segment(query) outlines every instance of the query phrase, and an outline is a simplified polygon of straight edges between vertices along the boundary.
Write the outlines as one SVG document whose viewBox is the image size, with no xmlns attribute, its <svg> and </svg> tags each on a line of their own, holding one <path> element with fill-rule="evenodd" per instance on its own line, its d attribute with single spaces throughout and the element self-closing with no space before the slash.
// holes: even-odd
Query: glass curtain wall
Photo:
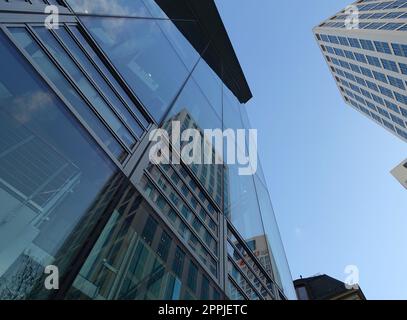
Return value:
<svg viewBox="0 0 407 320">
<path fill-rule="evenodd" d="M 111 1 L 66 0 L 67 4 L 77 13 L 81 24 L 65 24 L 57 32 L 33 25 L 7 27 L 6 33 L 0 32 L 0 131 L 3 138 L 0 144 L 0 242 L 0 298 L 13 299 L 48 297 L 41 285 L 44 265 L 57 264 L 63 278 L 73 267 L 74 261 L 91 235 L 94 243 L 65 297 L 71 299 L 209 299 L 224 298 L 217 283 L 222 283 L 220 269 L 225 271 L 226 285 L 225 292 L 231 299 L 275 299 L 278 293 L 273 282 L 290 298 L 294 298 L 290 274 L 261 166 L 254 176 L 239 176 L 239 164 L 228 164 L 226 154 L 227 140 L 223 150 L 214 146 L 212 163 L 219 159 L 219 164 L 196 164 L 146 165 L 137 185 L 132 186 L 120 171 L 143 139 L 153 119 L 156 125 L 170 129 L 171 121 L 180 121 L 182 131 L 189 128 L 198 129 L 202 138 L 204 129 L 244 129 L 250 127 L 245 108 L 202 57 L 203 52 L 197 52 L 153 0 Z M 244 145 L 233 142 L 237 152 L 247 155 L 250 142 L 246 134 Z M 197 22 L 186 20 L 184 29 L 197 29 Z M 100 224 L 99 232 L 91 233 Z"/>
<path fill-rule="evenodd" d="M 87 133 L 76 121 L 60 100 L 44 82 L 1 31 L 0 34 L 0 96 L 0 179 L 0 299 L 22 299 L 30 297 L 41 280 L 45 266 L 54 264 L 69 236 L 81 229 L 82 240 L 90 233 L 94 225 L 102 215 L 104 206 L 95 207 L 103 199 L 104 203 L 111 201 L 121 175 L 118 170 Z M 58 264 L 60 275 L 64 275 L 69 265 Z M 65 253 L 68 260 L 74 256 L 76 249 Z"/>
</svg>

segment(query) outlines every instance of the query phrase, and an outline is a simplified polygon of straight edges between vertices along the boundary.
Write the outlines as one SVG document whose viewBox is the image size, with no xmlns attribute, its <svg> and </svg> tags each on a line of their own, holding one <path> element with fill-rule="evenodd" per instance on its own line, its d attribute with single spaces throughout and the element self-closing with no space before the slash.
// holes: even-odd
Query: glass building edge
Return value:
<svg viewBox="0 0 407 320">
<path fill-rule="evenodd" d="M 150 191 L 151 188 L 139 187 L 140 198 L 147 198 L 152 195 L 158 204 L 150 215 L 145 215 L 141 223 L 137 223 L 139 237 L 135 240 L 137 244 L 126 252 L 120 249 L 122 239 L 118 236 L 126 232 L 126 228 L 133 228 L 132 223 L 138 219 L 142 219 L 140 214 L 132 214 L 138 210 L 134 207 L 136 204 L 135 198 L 137 193 L 135 190 L 132 198 L 129 192 L 125 193 L 122 198 L 115 196 L 117 188 L 123 184 L 128 184 L 127 179 L 121 174 L 119 169 L 123 169 L 121 165 L 109 164 L 114 168 L 116 173 L 111 173 L 111 182 L 108 181 L 104 187 L 95 188 L 96 196 L 88 200 L 94 204 L 90 206 L 90 212 L 78 212 L 78 220 L 71 222 L 71 233 L 66 234 L 66 240 L 59 240 L 60 246 L 59 248 L 72 253 L 73 256 L 77 255 L 77 250 L 81 251 L 82 243 L 82 238 L 89 238 L 90 233 L 94 226 L 91 221 L 90 217 L 101 214 L 110 216 L 110 219 L 104 222 L 100 222 L 103 227 L 98 236 L 94 235 L 90 238 L 94 238 L 93 249 L 87 255 L 86 261 L 82 261 L 83 264 L 77 278 L 72 283 L 75 288 L 80 287 L 84 296 L 78 296 L 78 290 L 75 294 L 70 290 L 66 292 L 69 298 L 81 297 L 83 298 L 90 295 L 94 298 L 100 297 L 107 298 L 120 297 L 118 288 L 124 285 L 126 281 L 124 276 L 118 280 L 114 280 L 113 274 L 134 266 L 134 272 L 145 272 L 138 267 L 138 263 L 126 256 L 137 254 L 145 255 L 146 261 L 150 261 L 148 274 L 151 279 L 146 282 L 137 284 L 136 289 L 134 288 L 127 292 L 127 297 L 175 299 L 180 298 L 192 298 L 213 299 L 222 296 L 217 287 L 213 285 L 211 277 L 204 274 L 212 272 L 207 268 L 199 268 L 196 286 L 191 282 L 195 277 L 194 265 L 199 266 L 201 257 L 198 250 L 198 254 L 190 254 L 187 242 L 182 240 L 184 230 L 190 230 L 188 239 L 194 243 L 200 243 L 200 236 L 205 237 L 207 233 L 201 233 L 196 230 L 210 229 L 214 227 L 210 225 L 199 228 L 198 222 L 203 223 L 210 222 L 213 220 L 204 215 L 212 215 L 211 201 L 216 201 L 216 195 L 220 193 L 214 189 L 212 192 L 207 192 L 201 195 L 200 191 L 207 188 L 205 182 L 200 184 L 193 183 L 194 178 L 192 174 L 187 178 L 181 174 L 176 175 L 189 185 L 186 193 L 172 181 L 176 193 L 178 193 L 182 201 L 186 201 L 188 207 L 192 210 L 187 216 L 197 217 L 189 221 L 181 210 L 177 213 L 179 216 L 177 221 L 184 221 L 185 227 L 178 229 L 172 228 L 168 229 L 174 216 L 174 212 L 170 210 L 166 213 L 165 224 L 154 216 L 155 214 L 163 215 L 163 208 L 168 208 L 168 203 L 176 201 L 177 198 L 165 193 L 165 185 L 160 185 L 159 180 L 153 180 L 157 182 L 155 186 L 159 192 Z M 19 44 L 19 48 L 25 56 L 21 56 L 19 52 L 15 55 L 20 57 L 26 71 L 25 72 L 33 73 L 34 77 L 42 77 L 40 83 L 49 89 L 51 93 L 45 96 L 54 95 L 56 96 L 49 101 L 60 100 L 58 104 L 62 105 L 72 99 L 84 99 L 90 91 L 80 86 L 75 85 L 71 87 L 67 86 L 67 91 L 56 90 L 55 81 L 67 81 L 71 86 L 74 82 L 71 79 L 72 74 L 65 70 L 66 64 L 60 63 L 61 57 L 59 59 L 51 58 L 46 51 L 41 61 L 39 60 L 35 61 L 29 58 L 31 48 L 23 48 Z M 72 196 L 55 198 L 55 203 L 50 209 L 51 222 L 41 222 L 46 226 L 41 229 L 40 236 L 35 236 L 29 247 L 25 248 L 26 253 L 34 255 L 37 268 L 48 261 L 60 261 L 69 268 L 71 268 L 72 261 L 69 255 L 63 256 L 59 256 L 58 249 L 51 249 L 46 243 L 47 236 L 53 239 L 57 236 L 53 234 L 52 225 L 59 224 L 60 228 L 65 226 L 62 221 L 54 221 L 54 216 L 60 216 L 63 212 L 61 208 L 70 205 L 69 198 Z M 262 291 L 258 284 L 251 282 L 249 275 L 253 272 L 261 274 L 263 267 L 259 271 L 255 264 L 250 265 L 252 259 L 257 259 L 254 257 L 244 262 L 248 265 L 248 269 L 238 270 L 239 278 L 244 280 L 248 289 L 236 289 L 243 292 L 243 296 L 250 298 L 263 298 L 267 296 L 267 290 Z M 272 208 L 265 210 L 260 204 L 260 195 L 256 193 L 256 183 L 262 183 L 261 189 L 265 185 L 260 181 L 256 181 L 257 177 L 251 177 L 252 182 L 248 184 L 255 195 L 251 204 L 256 206 L 259 213 L 259 218 L 257 222 L 261 228 L 261 233 L 270 239 L 269 233 L 278 234 L 264 229 L 272 229 L 264 221 L 264 215 L 270 216 L 274 214 Z M 196 90 L 203 92 L 202 101 L 206 101 L 207 108 L 211 108 L 215 117 L 220 117 L 223 124 L 224 111 L 219 110 L 225 107 L 224 106 L 219 109 L 218 100 L 209 92 L 205 92 L 205 90 L 211 90 L 209 86 L 200 83 L 200 77 L 192 77 L 188 79 L 197 83 Z M 70 115 L 69 121 L 79 126 L 88 141 L 92 141 L 99 153 L 107 158 L 103 151 L 99 149 L 98 144 L 104 144 L 104 141 L 94 140 L 84 132 L 90 129 L 86 126 L 86 119 L 79 117 L 75 114 L 75 119 Z M 104 79 L 108 79 L 108 85 L 114 90 L 110 93 L 112 98 L 116 96 L 122 101 L 129 110 L 134 107 L 127 103 L 123 93 L 114 88 L 117 83 L 109 82 L 109 76 L 105 74 L 107 69 L 99 68 L 98 71 L 102 73 Z M 33 130 L 37 130 L 41 135 L 40 140 L 52 146 L 53 142 L 50 139 L 51 128 L 50 124 L 44 125 L 43 131 L 38 131 L 36 122 L 32 122 Z M 8 99 L 12 97 L 16 88 L 12 87 L 13 83 L 5 80 L 0 89 L 0 97 L 3 99 Z M 20 190 L 22 186 L 18 185 L 18 181 L 9 181 L 7 188 L 8 195 L 13 190 L 13 196 L 21 202 L 21 193 L 29 192 Z M 76 188 L 81 188 L 77 185 L 86 185 L 86 181 L 93 184 L 95 179 L 101 183 L 100 178 L 96 179 L 96 176 L 86 178 L 94 171 L 82 169 L 84 171 L 81 176 L 83 179 L 76 183 Z M 94 276 L 90 274 L 88 278 L 84 277 L 87 268 L 97 262 L 98 264 L 97 270 L 104 270 L 99 279 L 95 280 Z M 79 66 L 78 72 L 82 73 L 85 77 L 89 77 L 89 68 L 82 68 L 84 60 L 78 61 L 74 53 L 67 51 L 68 55 L 74 58 L 74 62 Z M 46 201 L 34 193 L 36 198 L 31 199 L 29 203 L 24 201 L 24 206 L 38 210 L 40 201 Z M 219 273 L 223 278 L 227 278 L 229 274 L 224 264 L 228 262 L 226 253 L 219 261 L 222 263 L 217 266 L 221 269 L 225 268 L 224 272 Z M 168 249 L 174 253 L 174 257 L 180 257 L 177 262 L 165 263 Z M 17 266 L 29 263 L 29 267 L 33 262 L 24 257 L 19 260 L 15 260 L 15 264 L 16 270 L 21 270 Z M 27 292 L 31 290 L 30 297 L 40 296 L 41 291 L 37 286 L 33 284 L 31 289 L 27 288 Z M 93 100 L 89 97 L 86 101 L 86 105 L 95 107 L 100 106 L 99 98 Z M 286 274 L 286 271 L 276 272 L 278 268 L 285 268 L 284 264 L 273 262 L 273 267 L 274 273 L 282 274 Z M 289 299 L 291 294 L 284 284 L 284 280 L 280 281 L 276 281 L 284 292 Z M 0 279 L 0 286 L 9 285 L 4 283 L 17 275 L 13 274 L 8 274 L 6 278 Z M 140 248 L 150 248 L 154 248 L 155 252 L 159 252 L 159 256 L 153 256 Z M 113 133 L 114 125 L 108 122 L 103 120 L 101 124 Z M 20 115 L 13 115 L 14 119 L 19 122 L 26 124 L 28 120 Z M 40 46 L 45 50 L 47 47 L 46 39 L 36 38 L 35 41 L 40 42 Z M 101 79 L 98 83 L 91 81 L 90 85 L 101 91 Z M 109 203 L 116 203 L 116 208 L 112 211 L 104 206 Z M 142 157 L 145 155 L 136 150 L 131 150 L 132 156 L 137 156 Z M 243 237 L 238 241 L 251 242 L 244 245 L 252 244 L 252 239 Z M 189 87 L 184 86 L 180 86 L 180 98 L 184 90 L 189 90 Z M 66 156 L 72 151 L 57 150 L 57 154 L 62 153 Z M 47 60 L 46 68 L 40 69 L 39 62 L 43 63 Z M 81 158 L 75 158 L 74 164 L 78 167 Z M 280 260 L 280 254 L 278 259 L 274 258 L 273 249 L 268 248 L 273 256 L 272 260 Z M 34 117 L 36 110 L 30 109 L 30 117 Z M 105 200 L 113 196 L 118 199 L 106 202 Z M 103 240 L 99 239 L 112 239 L 107 243 L 103 244 Z M 53 251 L 52 258 L 49 253 L 45 254 L 47 250 Z M 65 147 L 62 142 L 58 149 L 64 149 Z M 199 206 L 209 206 L 204 208 L 198 212 Z M 218 85 L 213 87 L 216 96 Z M 239 283 L 234 282 L 230 286 L 239 286 Z M 169 110 L 175 110 L 175 104 L 173 104 Z M 156 233 L 150 230 L 157 230 L 158 226 L 162 226 Z M 16 147 L 5 146 L 13 151 Z M 43 247 L 37 248 L 40 240 Z M 4 43 L 7 43 L 13 47 L 12 43 L 5 40 Z M 76 223 L 81 220 L 82 228 Z M 69 180 L 65 184 L 75 184 Z M 3 233 L 5 237 L 11 237 L 7 233 Z M 124 237 L 125 241 L 130 241 L 129 237 Z M 247 250 L 254 250 L 249 245 Z M 245 124 L 243 123 L 240 128 L 245 128 Z M 50 173 L 48 179 L 54 176 Z M 214 198 L 208 202 L 208 197 Z M 146 177 L 143 173 L 141 180 Z M 24 297 L 24 294 L 20 293 L 20 297 Z M 63 112 L 70 113 L 69 109 Z M 8 34 L 12 39 L 14 35 Z M 49 121 L 45 116 L 44 121 Z M 121 261 L 118 266 L 116 261 Z M 68 50 L 65 46 L 62 50 Z M 241 118 L 239 122 L 245 122 Z M 133 168 L 138 171 L 141 168 Z M 226 289 L 225 287 L 225 293 L 229 294 Z M 51 64 L 55 66 L 50 69 Z M 215 171 L 215 182 L 217 180 Z M 269 245 L 272 241 L 268 239 Z M 134 290 L 138 291 L 137 296 Z M 83 157 L 87 154 L 83 152 Z M 218 252 L 223 253 L 223 249 Z M 35 68 L 29 65 L 33 64 Z M 137 95 L 139 92 L 133 92 Z M 266 187 L 267 197 L 269 199 Z M 266 281 L 264 278 L 260 281 Z M 206 181 L 211 182 L 208 178 Z M 112 140 L 110 138 L 105 141 Z M 263 178 L 261 173 L 259 176 Z M 168 240 L 172 237 L 172 241 Z M 24 272 L 23 268 L 20 272 Z M 113 65 L 116 68 L 115 62 Z M 103 92 L 104 95 L 108 93 Z M 237 102 L 235 106 L 237 109 Z M 47 257 L 47 259 L 40 258 Z"/>
<path fill-rule="evenodd" d="M 293 280 L 291 272 L 278 225 L 273 206 L 270 193 L 268 189 L 267 182 L 263 170 L 261 162 L 261 155 L 259 152 L 257 163 L 257 170 L 253 177 L 256 195 L 257 197 L 263 225 L 267 239 L 267 243 L 271 256 L 273 267 L 274 279 L 287 298 L 295 301 L 297 298 L 293 284 Z M 243 125 L 247 129 L 251 129 L 253 128 L 250 122 L 247 112 L 245 104 L 240 104 L 240 111 Z M 255 141 L 249 141 L 249 137 L 247 137 L 247 146 Z"/>
</svg>

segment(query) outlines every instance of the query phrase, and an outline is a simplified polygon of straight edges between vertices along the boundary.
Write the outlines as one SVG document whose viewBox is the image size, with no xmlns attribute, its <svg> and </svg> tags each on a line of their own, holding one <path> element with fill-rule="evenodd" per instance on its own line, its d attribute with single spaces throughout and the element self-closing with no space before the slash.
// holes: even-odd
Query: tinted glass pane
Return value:
<svg viewBox="0 0 407 320">
<path fill-rule="evenodd" d="M 85 120 L 87 124 L 108 148 L 110 152 L 120 160 L 124 160 L 126 158 L 127 154 L 109 131 L 91 109 L 79 95 L 74 88 L 61 73 L 44 52 L 28 33 L 24 28 L 9 28 L 18 43 L 34 61 L 38 67 L 51 81 L 80 116 Z"/>
<path fill-rule="evenodd" d="M 170 42 L 172 46 L 186 66 L 187 66 L 188 70 L 192 70 L 195 65 L 199 60 L 200 56 L 192 46 L 190 43 L 178 29 L 174 24 L 167 21 L 157 21 L 158 26 L 159 26 L 167 38 Z M 186 30 L 191 31 L 196 29 L 198 25 L 196 22 L 190 21 L 183 21 L 182 24 L 182 29 Z"/>
<path fill-rule="evenodd" d="M 236 160 L 236 164 L 229 164 L 225 170 L 224 197 L 224 207 L 225 213 L 246 242 L 255 241 L 257 237 L 265 236 L 256 195 L 256 192 L 253 180 L 253 176 L 247 175 L 241 175 L 238 169 L 247 165 L 239 164 Z M 237 100 L 229 90 L 225 88 L 224 101 L 224 122 L 225 128 L 229 128 L 234 130 L 239 129 L 245 129 L 241 119 L 239 104 Z M 246 145 L 245 140 L 239 142 L 237 138 L 235 142 L 237 152 L 246 154 Z"/>
<path fill-rule="evenodd" d="M 162 21 L 158 22 L 151 20 L 139 19 L 82 17 L 82 20 L 87 28 L 132 89 L 156 120 L 160 122 L 167 109 L 180 89 L 188 74 L 188 70 L 161 29 L 159 24 L 173 23 L 169 21 Z M 132 37 L 127 36 L 131 29 Z"/>
<path fill-rule="evenodd" d="M 198 64 L 194 70 L 193 77 L 209 101 L 218 116 L 222 119 L 222 82 L 213 70 L 208 66 L 206 62 L 202 59 Z"/>
<path fill-rule="evenodd" d="M 227 293 L 231 300 L 244 300 L 246 299 L 243 295 L 231 281 L 231 280 L 228 279 L 227 282 Z"/>
<path fill-rule="evenodd" d="M 133 147 L 136 141 L 129 131 L 120 120 L 86 76 L 78 67 L 58 42 L 48 29 L 41 27 L 36 27 L 35 31 L 46 46 L 51 55 L 57 59 L 61 67 L 65 70 L 94 108 L 99 114 L 117 134 L 130 150 Z"/>
<path fill-rule="evenodd" d="M 244 127 L 250 129 L 254 129 L 250 122 L 246 108 L 246 106 L 242 104 L 240 107 L 242 118 L 243 123 Z M 264 185 L 265 186 L 267 186 L 266 180 L 264 174 L 261 163 L 258 156 L 257 163 L 257 167 L 256 174 L 261 181 Z M 254 141 L 249 141 L 250 139 L 249 135 L 246 135 L 246 142 L 248 147 L 250 142 L 251 143 L 258 143 Z"/>
<path fill-rule="evenodd" d="M 192 212 L 188 211 L 186 207 L 181 208 L 181 213 L 179 214 L 172 208 L 168 202 L 146 177 L 143 177 L 140 182 L 140 186 L 143 190 L 145 195 L 158 206 L 162 214 L 166 217 L 168 222 L 176 228 L 179 237 L 185 241 L 190 249 L 198 255 L 201 264 L 206 265 L 209 270 L 217 277 L 217 263 L 214 258 L 210 255 L 208 250 L 191 231 L 188 227 L 184 219 L 181 218 L 181 214 L 186 219 L 192 216 Z"/>
<path fill-rule="evenodd" d="M 196 128 L 200 130 L 211 129 L 222 129 L 222 123 L 220 117 L 217 115 L 209 102 L 194 80 L 190 79 L 184 88 L 168 115 L 165 121 L 172 121 L 175 119 L 181 122 L 181 126 L 185 128 Z"/>
<path fill-rule="evenodd" d="M 191 300 L 197 297 L 186 287 L 202 273 L 195 262 L 191 262 L 190 255 L 185 255 L 185 249 L 180 247 L 176 237 L 170 233 L 166 227 L 152 218 L 155 214 L 149 205 L 131 185 L 112 212 L 111 217 L 98 239 L 68 294 L 68 299 L 170 299 L 174 300 L 186 295 L 186 289 Z M 213 282 L 209 281 L 208 288 L 213 287 Z M 188 280 L 187 271 L 192 280 Z"/>
<path fill-rule="evenodd" d="M 112 85 L 113 85 L 115 90 L 125 102 L 131 109 L 132 113 L 134 113 L 146 129 L 149 125 L 150 121 L 146 119 L 146 118 L 132 100 L 127 94 L 122 87 L 117 81 L 110 71 L 107 68 L 100 58 L 89 44 L 78 28 L 74 26 L 70 26 L 69 29 L 80 44 L 86 51 L 97 66 L 107 78 Z"/>
<path fill-rule="evenodd" d="M 274 268 L 273 269 L 275 280 L 283 290 L 286 296 L 290 299 L 296 299 L 295 291 L 293 285 L 291 274 L 280 235 L 277 223 L 270 198 L 267 190 L 263 185 L 259 178 L 256 175 L 255 181 L 261 214 L 266 232 L 267 242 L 270 247 L 272 253 L 271 260 Z"/>
<path fill-rule="evenodd" d="M 76 13 L 95 14 L 119 15 L 126 16 L 147 17 L 151 17 L 150 11 L 147 8 L 142 0 L 113 0 L 115 1 L 107 0 L 67 0 L 67 2 Z"/>
<path fill-rule="evenodd" d="M 205 145 L 208 145 L 209 141 L 205 140 L 203 134 L 204 130 L 209 129 L 222 129 L 222 123 L 220 119 L 201 90 L 193 79 L 190 79 L 186 85 L 169 113 L 164 126 L 171 133 L 172 121 L 178 121 L 182 132 L 188 129 L 194 129 L 198 130 L 202 145 L 200 154 L 201 160 L 197 161 L 190 165 L 192 170 L 215 201 L 221 206 L 222 196 L 222 183 L 223 165 L 218 163 L 222 163 L 222 152 L 221 148 L 217 148 L 212 140 L 213 145 L 204 151 Z M 203 155 L 211 153 L 210 164 L 204 164 Z M 181 149 L 188 144 L 188 140 L 181 143 Z"/>
<path fill-rule="evenodd" d="M 60 28 L 55 31 L 60 38 L 71 53 L 90 78 L 94 81 L 96 85 L 123 120 L 128 126 L 133 133 L 135 135 L 139 137 L 143 134 L 143 130 L 138 123 L 134 117 L 113 91 L 109 85 L 85 54 L 79 47 L 70 35 L 65 28 Z"/>
<path fill-rule="evenodd" d="M 78 250 L 85 240 L 120 184 L 121 178 L 116 169 L 55 95 L 0 32 L 0 85 L 3 89 L 0 98 L 0 197 L 0 299 L 13 299 L 38 298 L 43 290 L 45 297 L 55 292 L 44 289 L 44 267 L 51 264 L 57 266 L 61 278 L 76 256 Z"/>
</svg>

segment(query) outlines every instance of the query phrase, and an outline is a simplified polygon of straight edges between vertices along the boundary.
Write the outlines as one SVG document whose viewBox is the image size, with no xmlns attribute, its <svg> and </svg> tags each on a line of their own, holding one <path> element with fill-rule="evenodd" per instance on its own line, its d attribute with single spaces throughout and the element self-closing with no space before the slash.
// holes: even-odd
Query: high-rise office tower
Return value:
<svg viewBox="0 0 407 320">
<path fill-rule="evenodd" d="M 360 0 L 330 18 L 313 29 L 316 38 L 331 72 L 346 103 L 367 116 L 383 127 L 399 137 L 404 141 L 407 141 L 407 6 L 407 0 L 388 1 L 366 0 Z"/>
<path fill-rule="evenodd" d="M 215 164 L 188 164 L 183 161 L 153 164 L 149 156 L 153 141 L 149 138 L 154 129 L 167 127 L 173 121 L 179 121 L 182 130 L 195 129 L 202 135 L 205 129 L 239 129 L 250 128 L 244 105 L 251 97 L 251 92 L 213 0 L 136 0 L 128 1 L 78 0 L 0 1 L 0 299 L 295 299 L 295 293 L 261 166 L 255 175 L 239 176 L 239 164 L 219 163 L 225 150 L 214 147 L 212 154 Z M 59 270 L 59 290 L 50 290 L 44 287 L 45 269 L 48 265 Z M 167 158 L 179 152 L 172 139 Z M 236 147 L 248 150 L 248 143 Z"/>
</svg>

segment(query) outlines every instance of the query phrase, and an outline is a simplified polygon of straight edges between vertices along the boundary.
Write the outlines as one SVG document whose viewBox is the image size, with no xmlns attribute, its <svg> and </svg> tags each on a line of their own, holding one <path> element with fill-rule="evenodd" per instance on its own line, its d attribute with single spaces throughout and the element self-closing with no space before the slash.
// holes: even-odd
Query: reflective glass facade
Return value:
<svg viewBox="0 0 407 320">
<path fill-rule="evenodd" d="M 197 129 L 202 137 L 202 144 L 208 143 L 202 134 L 205 129 L 249 129 L 250 125 L 238 86 L 236 71 L 231 68 L 229 57 L 218 54 L 210 34 L 205 34 L 198 21 L 173 17 L 153 0 L 122 1 L 69 0 L 12 3 L 0 1 L 0 194 L 0 299 L 243 299 L 295 299 L 295 292 L 261 166 L 253 176 L 240 176 L 237 166 L 225 163 L 226 149 L 213 147 L 212 156 L 217 164 L 151 163 L 149 134 L 157 127 L 172 131 L 171 121 L 178 120 L 182 130 Z M 57 4 L 63 15 L 56 29 L 44 28 L 42 11 L 47 3 Z M 44 287 L 45 268 L 51 264 L 59 269 L 59 290 L 49 290 Z M 247 154 L 250 142 L 247 135 L 244 144 L 235 144 L 238 153 Z M 21 11 L 28 19 L 23 23 L 20 18 L 14 21 L 10 8 Z M 171 140 L 168 158 L 178 155 L 176 143 Z"/>
</svg>

